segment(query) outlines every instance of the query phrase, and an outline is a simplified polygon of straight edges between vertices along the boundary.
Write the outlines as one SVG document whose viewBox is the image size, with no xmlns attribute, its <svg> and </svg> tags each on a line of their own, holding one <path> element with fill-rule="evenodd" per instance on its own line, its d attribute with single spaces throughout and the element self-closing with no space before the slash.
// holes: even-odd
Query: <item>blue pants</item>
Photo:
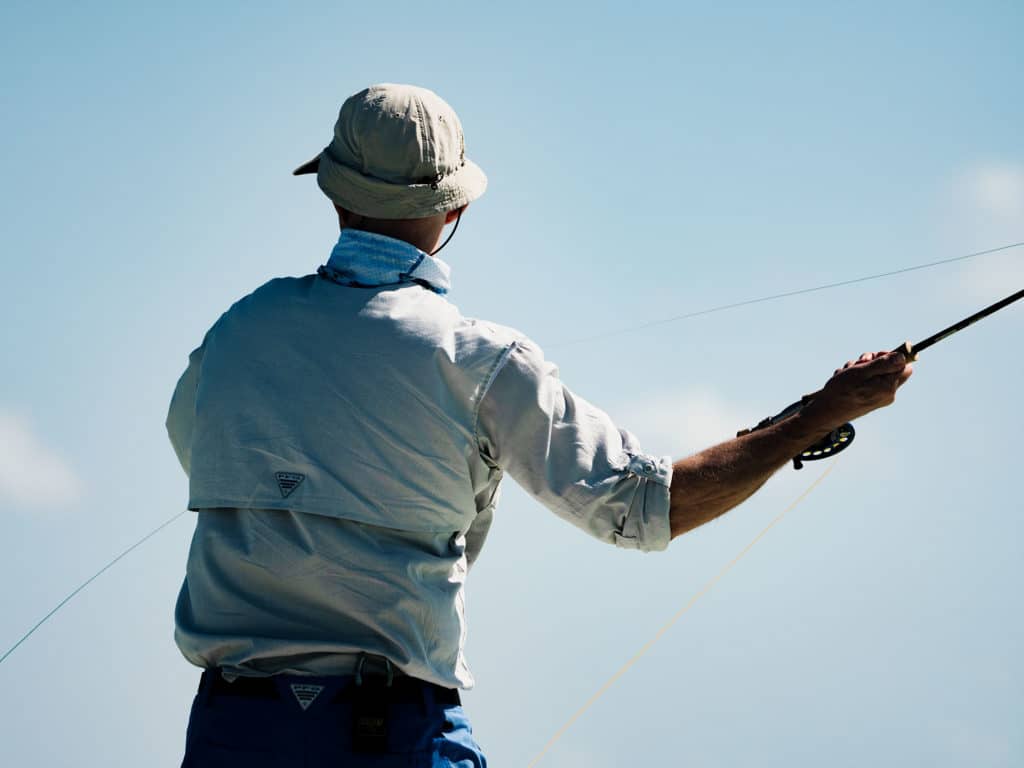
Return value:
<svg viewBox="0 0 1024 768">
<path fill-rule="evenodd" d="M 364 681 L 364 686 L 356 686 L 353 676 L 321 677 L 279 675 L 262 679 L 240 678 L 232 684 L 224 680 L 217 669 L 205 671 L 191 710 L 183 768 L 370 768 L 486 768 L 486 762 L 455 692 L 405 677 L 395 677 L 393 689 L 384 689 L 382 681 Z M 371 691 L 368 705 L 365 691 Z"/>
</svg>

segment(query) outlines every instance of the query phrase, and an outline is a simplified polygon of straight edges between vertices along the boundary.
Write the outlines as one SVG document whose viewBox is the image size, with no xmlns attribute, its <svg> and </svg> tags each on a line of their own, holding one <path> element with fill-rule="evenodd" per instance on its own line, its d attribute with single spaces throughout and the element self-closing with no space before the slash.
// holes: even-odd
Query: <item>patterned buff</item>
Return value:
<svg viewBox="0 0 1024 768">
<path fill-rule="evenodd" d="M 448 293 L 450 286 L 450 266 L 439 258 L 430 256 L 409 243 L 378 234 L 345 228 L 342 232 L 327 264 L 318 269 L 318 275 L 339 284 L 354 287 L 374 287 L 412 283 L 418 284 L 441 295 Z"/>
</svg>

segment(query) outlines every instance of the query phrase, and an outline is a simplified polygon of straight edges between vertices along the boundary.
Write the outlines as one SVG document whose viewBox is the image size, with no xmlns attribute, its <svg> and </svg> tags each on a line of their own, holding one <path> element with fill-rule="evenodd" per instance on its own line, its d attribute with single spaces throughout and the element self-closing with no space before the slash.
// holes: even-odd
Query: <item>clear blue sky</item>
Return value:
<svg viewBox="0 0 1024 768">
<path fill-rule="evenodd" d="M 490 185 L 444 254 L 453 267 L 453 299 L 464 312 L 521 328 L 543 345 L 572 388 L 606 409 L 653 451 L 682 457 L 814 390 L 847 357 L 920 338 L 1024 285 L 1024 250 L 569 346 L 564 342 L 724 303 L 1024 241 L 1024 68 L 1021 3 L 638 3 L 302 3 L 171 4 L 6 2 L 0 10 L 0 197 L 4 237 L 0 291 L 0 529 L 7 553 L 0 563 L 0 650 L 5 649 L 77 583 L 186 503 L 186 483 L 162 430 L 166 405 L 189 352 L 228 304 L 275 275 L 310 273 L 326 259 L 337 233 L 330 207 L 312 181 L 289 173 L 327 144 L 340 101 L 371 82 L 410 82 L 436 89 L 463 117 L 469 154 L 489 173 Z M 597 768 L 632 765 L 743 766 L 1018 766 L 1024 764 L 1024 618 L 1019 610 L 1024 519 L 1018 481 L 1024 307 L 1015 307 L 928 352 L 895 407 L 868 417 L 835 472 L 570 731 L 540 765 Z M 496 767 L 524 765 L 584 700 L 823 469 L 783 470 L 755 499 L 655 556 L 607 549 L 556 519 L 509 483 L 490 541 L 469 582 L 469 655 L 479 686 L 465 697 L 478 736 Z M 22 766 L 178 765 L 197 674 L 172 644 L 172 612 L 194 519 L 187 515 L 97 581 L 0 666 L 0 726 L 6 763 Z"/>
</svg>

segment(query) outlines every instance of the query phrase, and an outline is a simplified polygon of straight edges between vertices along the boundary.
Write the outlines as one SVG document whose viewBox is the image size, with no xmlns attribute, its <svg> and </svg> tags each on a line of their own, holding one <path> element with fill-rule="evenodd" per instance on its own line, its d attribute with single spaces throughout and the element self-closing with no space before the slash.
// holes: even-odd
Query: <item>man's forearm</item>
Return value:
<svg viewBox="0 0 1024 768">
<path fill-rule="evenodd" d="M 772 474 L 811 444 L 827 435 L 837 425 L 828 423 L 811 407 L 782 422 L 712 447 L 674 464 L 670 498 L 670 524 L 672 537 L 676 537 L 717 517 L 741 503 L 762 486 Z"/>
<path fill-rule="evenodd" d="M 675 464 L 670 492 L 670 525 L 673 538 L 719 516 L 748 498 L 778 469 L 809 446 L 826 436 L 835 427 L 892 403 L 897 389 L 908 380 L 913 371 L 904 353 L 898 350 L 893 352 L 866 353 L 837 370 L 809 404 L 793 416 L 781 422 L 708 449 Z"/>
</svg>

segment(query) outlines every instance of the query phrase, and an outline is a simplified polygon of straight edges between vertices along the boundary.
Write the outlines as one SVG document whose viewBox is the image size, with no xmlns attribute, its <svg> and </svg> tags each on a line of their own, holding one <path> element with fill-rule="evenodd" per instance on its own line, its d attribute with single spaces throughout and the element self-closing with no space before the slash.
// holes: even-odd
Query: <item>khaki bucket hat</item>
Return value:
<svg viewBox="0 0 1024 768">
<path fill-rule="evenodd" d="M 294 170 L 293 175 L 316 173 L 319 187 L 337 205 L 363 216 L 384 219 L 404 219 L 423 218 L 457 209 L 480 197 L 486 189 L 487 179 L 480 167 L 466 158 L 462 125 L 454 110 L 431 90 L 410 85 L 378 83 L 346 99 L 341 107 L 331 142 L 317 157 Z"/>
</svg>

